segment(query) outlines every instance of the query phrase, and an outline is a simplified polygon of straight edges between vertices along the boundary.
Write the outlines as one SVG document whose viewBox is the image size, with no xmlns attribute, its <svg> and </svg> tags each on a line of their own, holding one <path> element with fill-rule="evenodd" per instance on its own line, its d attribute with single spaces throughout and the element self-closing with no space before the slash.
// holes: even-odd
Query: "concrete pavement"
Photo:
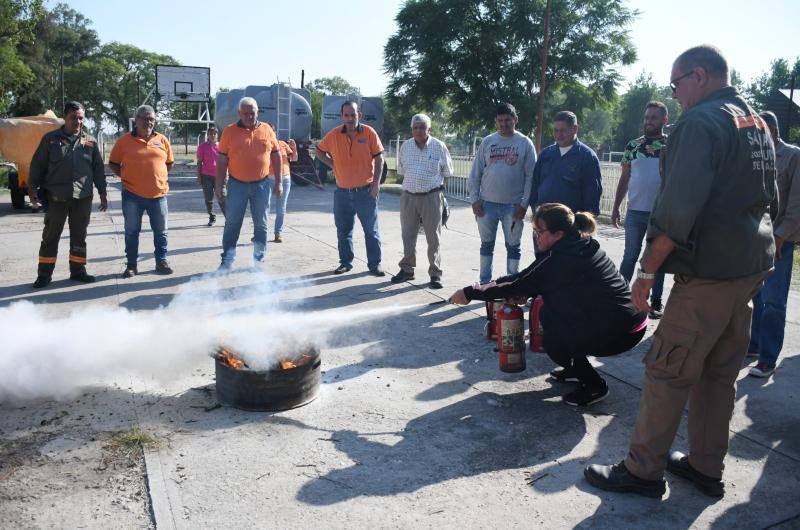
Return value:
<svg viewBox="0 0 800 530">
<path fill-rule="evenodd" d="M 331 210 L 332 189 L 292 188 L 283 244 L 269 244 L 264 274 L 248 270 L 252 225 L 246 220 L 234 273 L 221 282 L 229 301 L 240 307 L 262 303 L 251 296 L 267 283 L 277 311 L 295 311 L 298 335 L 314 332 L 304 327 L 303 315 L 329 310 L 354 317 L 331 333 L 323 350 L 323 382 L 319 397 L 307 406 L 279 413 L 255 413 L 215 407 L 213 362 L 200 354 L 193 366 L 166 382 L 135 375 L 102 382 L 76 401 L 37 400 L 9 408 L 0 423 L 0 434 L 11 438 L 38 429 L 34 420 L 44 410 L 65 410 L 75 418 L 90 400 L 94 410 L 111 410 L 123 425 L 137 423 L 165 442 L 146 453 L 146 478 L 157 528 L 348 528 L 369 526 L 383 528 L 631 528 L 800 528 L 800 414 L 798 406 L 800 305 L 793 291 L 781 368 L 768 381 L 748 378 L 742 366 L 725 475 L 727 495 L 719 502 L 702 496 L 688 483 L 668 476 L 669 490 L 663 501 L 605 493 L 586 485 L 581 472 L 587 461 L 613 463 L 623 459 L 637 411 L 647 339 L 631 352 L 596 362 L 610 384 L 610 398 L 590 408 L 574 409 L 559 400 L 572 386 L 550 382 L 547 376 L 553 365 L 545 355 L 528 353 L 528 370 L 518 375 L 499 372 L 493 345 L 483 338 L 483 306 L 419 306 L 443 298 L 477 278 L 479 240 L 469 206 L 456 202 L 443 241 L 444 290 L 428 290 L 424 237 L 419 239 L 417 279 L 400 285 L 367 274 L 363 238 L 356 222 L 354 271 L 340 276 L 330 274 L 337 264 L 336 237 Z M 76 285 L 66 280 L 66 241 L 62 241 L 55 280 L 48 289 L 32 291 L 42 214 L 13 214 L 8 203 L 0 205 L 0 308 L 19 300 L 31 300 L 56 318 L 95 304 L 160 315 L 193 278 L 199 285 L 218 266 L 222 226 L 208 228 L 201 193 L 191 177 L 173 177 L 170 198 L 170 259 L 175 275 L 154 276 L 150 232 L 141 233 L 142 275 L 128 281 L 118 278 L 125 264 L 118 182 L 112 184 L 110 212 L 93 215 L 89 240 L 90 272 L 100 277 L 96 285 Z M 57 510 L 63 526 L 104 528 L 129 526 L 117 513 L 88 519 L 80 496 L 67 494 L 61 501 L 29 499 L 41 511 Z M 381 194 L 381 231 L 386 271 L 393 274 L 402 255 L 397 194 Z M 616 263 L 622 258 L 622 231 L 603 227 L 599 240 Z M 533 259 L 528 225 L 523 236 L 523 262 Z M 686 450 L 685 425 L 681 427 L 674 448 Z M 498 240 L 495 272 L 505 261 L 503 245 Z"/>
</svg>

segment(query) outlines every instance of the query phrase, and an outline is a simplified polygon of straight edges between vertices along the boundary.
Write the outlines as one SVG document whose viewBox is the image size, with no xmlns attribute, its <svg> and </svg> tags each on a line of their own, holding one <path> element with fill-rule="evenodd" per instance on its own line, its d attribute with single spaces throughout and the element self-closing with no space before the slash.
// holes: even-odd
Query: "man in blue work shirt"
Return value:
<svg viewBox="0 0 800 530">
<path fill-rule="evenodd" d="M 578 126 L 576 114 L 569 111 L 562 111 L 555 114 L 553 128 L 555 143 L 543 149 L 535 165 L 530 204 L 534 211 L 538 205 L 546 203 L 563 203 L 574 212 L 586 211 L 598 215 L 602 188 L 600 168 L 598 157 L 592 149 L 579 141 L 577 137 Z"/>
</svg>

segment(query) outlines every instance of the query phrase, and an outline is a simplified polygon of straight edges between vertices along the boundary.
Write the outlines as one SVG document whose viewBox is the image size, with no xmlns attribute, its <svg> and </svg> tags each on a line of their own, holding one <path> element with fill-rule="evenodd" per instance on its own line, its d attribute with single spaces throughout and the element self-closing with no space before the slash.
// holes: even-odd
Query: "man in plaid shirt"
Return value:
<svg viewBox="0 0 800 530">
<path fill-rule="evenodd" d="M 399 150 L 397 162 L 397 173 L 403 175 L 403 191 L 400 202 L 401 226 L 404 254 L 399 264 L 401 271 L 390 280 L 395 284 L 414 279 L 414 269 L 416 265 L 416 242 L 421 219 L 428 246 L 430 288 L 442 289 L 441 279 L 442 275 L 441 265 L 440 242 L 445 181 L 452 174 L 453 166 L 450 154 L 444 143 L 430 135 L 431 121 L 426 114 L 415 114 L 411 121 L 412 137 L 403 143 Z"/>
</svg>

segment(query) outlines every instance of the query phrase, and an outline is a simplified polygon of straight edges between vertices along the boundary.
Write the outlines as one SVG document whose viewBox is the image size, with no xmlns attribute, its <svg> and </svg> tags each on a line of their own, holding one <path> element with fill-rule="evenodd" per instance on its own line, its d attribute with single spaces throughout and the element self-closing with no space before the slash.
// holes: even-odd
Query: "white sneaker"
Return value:
<svg viewBox="0 0 800 530">
<path fill-rule="evenodd" d="M 775 372 L 775 367 L 770 368 L 766 363 L 760 362 L 753 367 L 749 370 L 749 375 L 756 377 L 763 378 L 767 378 Z"/>
</svg>

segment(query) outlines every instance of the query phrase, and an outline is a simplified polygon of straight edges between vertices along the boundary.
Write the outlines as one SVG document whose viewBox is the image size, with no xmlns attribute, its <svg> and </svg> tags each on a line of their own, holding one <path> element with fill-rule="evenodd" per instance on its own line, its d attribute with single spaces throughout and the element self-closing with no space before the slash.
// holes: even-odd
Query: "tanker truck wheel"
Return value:
<svg viewBox="0 0 800 530">
<path fill-rule="evenodd" d="M 25 208 L 25 190 L 19 187 L 18 174 L 15 170 L 9 171 L 8 180 L 8 184 L 10 192 L 12 207 L 17 210 Z"/>
<path fill-rule="evenodd" d="M 10 190 L 11 199 L 12 207 L 17 210 L 24 208 L 25 204 L 25 194 L 23 190 L 15 187 Z"/>
</svg>

